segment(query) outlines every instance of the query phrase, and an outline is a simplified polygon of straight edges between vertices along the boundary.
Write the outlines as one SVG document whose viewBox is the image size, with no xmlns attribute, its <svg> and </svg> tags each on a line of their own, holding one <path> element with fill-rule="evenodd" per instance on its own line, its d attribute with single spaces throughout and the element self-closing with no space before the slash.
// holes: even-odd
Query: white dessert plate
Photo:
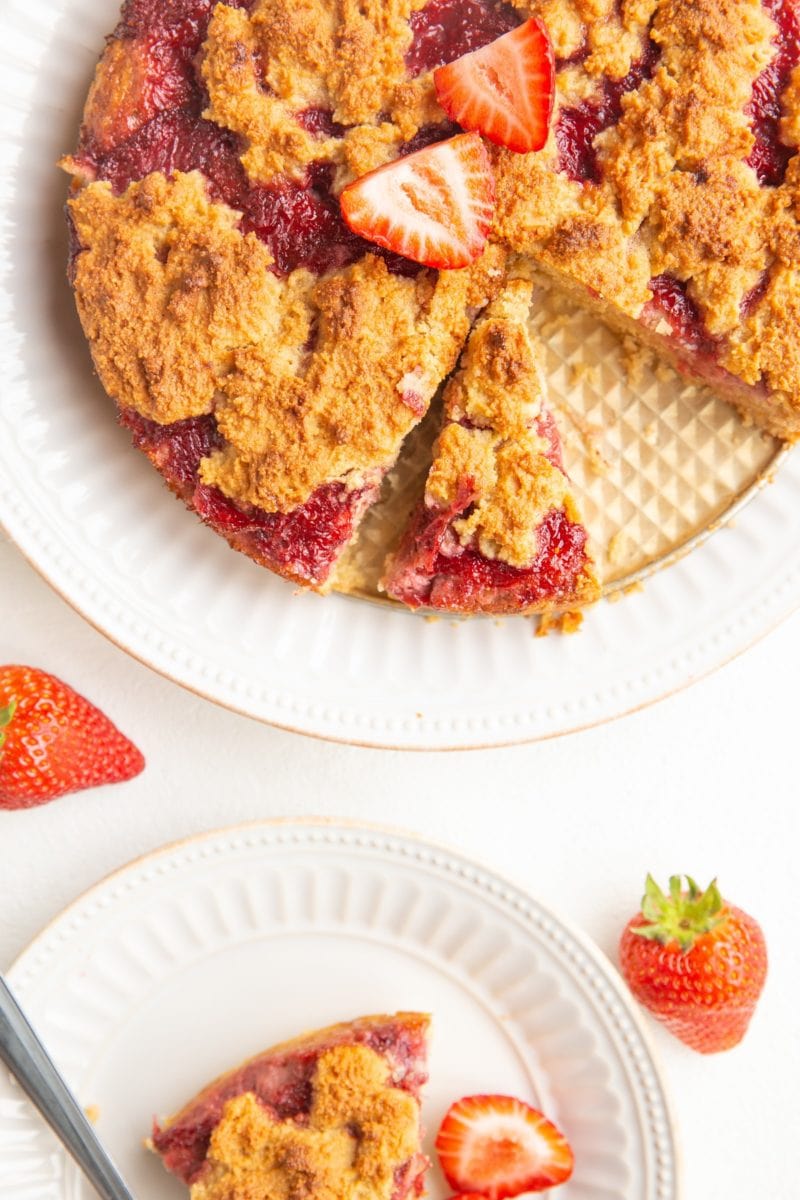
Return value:
<svg viewBox="0 0 800 1200">
<path fill-rule="evenodd" d="M 207 834 L 140 859 L 99 884 L 61 914 L 26 950 L 9 973 L 12 986 L 80 1101 L 95 1112 L 100 1133 L 135 1194 L 152 1200 L 178 1200 L 186 1192 L 142 1146 L 154 1114 L 167 1115 L 217 1074 L 259 1050 L 309 1028 L 373 1012 L 415 1009 L 432 1012 L 435 1028 L 424 1111 L 428 1150 L 447 1105 L 463 1094 L 490 1091 L 520 1095 L 544 1110 L 566 1131 L 576 1155 L 575 1176 L 556 1193 L 562 1200 L 677 1200 L 679 1188 L 675 1138 L 663 1085 L 635 1007 L 614 969 L 591 943 L 523 892 L 470 861 L 417 839 L 376 829 L 312 822 L 263 823 Z M 92 1194 L 16 1086 L 0 1076 L 0 1195 L 7 1200 L 91 1200 Z M 443 1200 L 449 1192 L 437 1168 L 429 1180 L 430 1200 Z"/>
<path fill-rule="evenodd" d="M 67 184 L 54 162 L 74 144 L 82 106 L 103 39 L 115 25 L 120 0 L 4 0 L 0 14 L 0 211 L 3 281 L 0 297 L 0 519 L 21 550 L 62 596 L 109 638 L 144 662 L 197 693 L 256 718 L 290 729 L 348 742 L 413 749 L 498 745 L 551 736 L 607 720 L 680 688 L 735 655 L 800 603 L 800 458 L 790 454 L 774 484 L 765 488 L 737 519 L 685 559 L 648 580 L 644 590 L 598 606 L 578 636 L 535 639 L 531 621 L 436 621 L 345 597 L 304 596 L 230 549 L 177 503 L 113 418 L 111 407 L 94 377 L 64 275 L 66 240 L 61 211 Z M 661 500 L 656 489 L 647 518 L 658 526 Z"/>
</svg>

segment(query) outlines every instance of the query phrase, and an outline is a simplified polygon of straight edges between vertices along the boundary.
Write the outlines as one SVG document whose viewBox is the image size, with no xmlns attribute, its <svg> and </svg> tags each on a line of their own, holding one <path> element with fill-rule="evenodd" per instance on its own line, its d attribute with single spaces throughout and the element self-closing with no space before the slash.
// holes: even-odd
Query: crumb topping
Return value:
<svg viewBox="0 0 800 1200">
<path fill-rule="evenodd" d="M 382 259 L 368 254 L 345 270 L 320 277 L 299 269 L 282 281 L 271 272 L 269 252 L 254 234 L 241 235 L 234 210 L 208 199 L 201 174 L 194 172 L 166 179 L 156 172 L 115 197 L 106 183 L 92 183 L 69 202 L 82 247 L 75 268 L 79 309 L 99 374 L 110 395 L 162 424 L 213 411 L 228 446 L 201 463 L 201 478 L 240 503 L 271 511 L 292 511 L 323 484 L 336 479 L 358 487 L 366 472 L 392 464 L 406 435 L 424 413 L 442 377 L 452 369 L 469 327 L 469 312 L 479 310 L 495 292 L 502 276 L 503 253 L 492 246 L 472 268 L 438 274 L 424 271 L 411 278 L 390 273 Z M 414 378 L 413 390 L 402 385 L 406 378 Z"/>
<path fill-rule="evenodd" d="M 223 205 L 210 203 L 201 174 L 176 174 L 170 181 L 156 172 L 130 187 L 123 196 L 114 196 L 109 184 L 97 181 L 79 191 L 68 203 L 82 249 L 75 263 L 75 286 L 78 308 L 101 381 L 112 398 L 163 424 L 211 411 L 219 388 L 233 365 L 234 350 L 278 335 L 280 325 L 292 317 L 282 311 L 282 284 L 270 270 L 271 255 L 255 235 L 242 236 L 238 229 L 238 214 Z"/>
<path fill-rule="evenodd" d="M 428 75 L 417 81 L 408 78 L 403 57 L 411 42 L 411 0 L 301 0 L 276 5 L 272 0 L 258 0 L 249 12 L 219 4 L 213 12 L 201 58 L 201 73 L 210 98 L 205 116 L 241 135 L 247 145 L 241 160 L 251 179 L 266 182 L 283 175 L 299 176 L 310 162 L 322 159 L 348 165 L 353 177 L 395 158 L 401 142 L 409 140 L 423 124 L 444 120 Z M 330 110 L 333 120 L 346 128 L 346 139 L 314 137 L 296 119 L 308 107 Z"/>
<path fill-rule="evenodd" d="M 321 73 L 313 68 L 330 42 L 334 23 L 331 8 L 318 4 L 317 20 L 302 29 L 298 15 L 308 10 L 289 8 L 283 23 L 286 41 L 272 57 L 269 37 L 264 36 L 264 22 L 259 20 L 260 7 L 250 16 L 247 11 L 219 4 L 212 15 L 201 61 L 201 72 L 210 100 L 204 116 L 242 136 L 247 146 L 240 158 L 251 180 L 267 182 L 279 175 L 301 177 L 310 162 L 328 158 L 337 151 L 337 139 L 316 137 L 299 123 L 295 114 L 307 107 L 329 104 Z M 284 62 L 291 54 L 294 60 L 294 75 Z M 277 81 L 282 91 L 274 89 Z"/>
<path fill-rule="evenodd" d="M 363 1045 L 336 1046 L 320 1055 L 314 1077 L 312 1106 L 306 1123 L 278 1120 L 249 1092 L 228 1101 L 211 1137 L 206 1172 L 191 1190 L 192 1200 L 319 1200 L 391 1200 L 395 1185 L 395 1171 L 419 1152 L 419 1104 L 408 1092 L 391 1086 L 388 1064 L 377 1052 Z"/>
<path fill-rule="evenodd" d="M 463 546 L 475 543 L 486 558 L 500 558 L 517 568 L 529 565 L 537 554 L 537 528 L 548 511 L 566 506 L 569 489 L 565 474 L 545 456 L 546 445 L 533 426 L 542 409 L 543 380 L 526 323 L 532 291 L 530 282 L 515 279 L 487 310 L 471 334 L 459 371 L 445 391 L 445 425 L 435 447 L 433 464 L 426 484 L 426 504 L 447 509 L 452 505 L 468 480 L 473 502 L 467 515 L 454 521 L 453 527 Z"/>
</svg>

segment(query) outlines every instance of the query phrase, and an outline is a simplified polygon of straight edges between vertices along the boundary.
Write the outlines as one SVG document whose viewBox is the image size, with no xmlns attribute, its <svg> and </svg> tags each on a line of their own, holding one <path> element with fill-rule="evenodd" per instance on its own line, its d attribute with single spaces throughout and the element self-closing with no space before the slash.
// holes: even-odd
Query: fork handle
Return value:
<svg viewBox="0 0 800 1200">
<path fill-rule="evenodd" d="M 0 975 L 0 1057 L 103 1200 L 135 1200 L 100 1142 L 92 1126 L 62 1078 L 2 977 Z"/>
</svg>

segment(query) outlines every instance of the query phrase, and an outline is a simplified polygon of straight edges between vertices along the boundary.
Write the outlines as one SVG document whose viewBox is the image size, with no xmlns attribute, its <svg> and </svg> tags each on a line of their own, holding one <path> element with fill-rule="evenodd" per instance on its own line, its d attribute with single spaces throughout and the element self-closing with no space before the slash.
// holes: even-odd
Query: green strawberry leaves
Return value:
<svg viewBox="0 0 800 1200">
<path fill-rule="evenodd" d="M 15 713 L 17 705 L 16 699 L 14 699 L 5 707 L 0 709 L 0 750 L 3 747 L 6 735 L 6 730 L 12 719 Z"/>
<path fill-rule="evenodd" d="M 632 932 L 646 939 L 659 942 L 662 946 L 676 941 L 683 952 L 688 952 L 699 936 L 710 931 L 724 919 L 724 902 L 715 879 L 702 891 L 690 876 L 670 876 L 668 896 L 648 873 L 641 909 L 645 924 L 633 928 Z M 682 885 L 683 877 L 686 881 L 686 891 Z"/>
</svg>

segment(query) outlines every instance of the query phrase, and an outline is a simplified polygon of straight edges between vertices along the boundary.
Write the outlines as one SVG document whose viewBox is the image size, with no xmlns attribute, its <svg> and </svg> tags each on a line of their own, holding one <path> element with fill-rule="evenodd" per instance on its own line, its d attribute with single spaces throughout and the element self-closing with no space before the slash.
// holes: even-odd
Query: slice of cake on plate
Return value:
<svg viewBox="0 0 800 1200">
<path fill-rule="evenodd" d="M 309 1033 L 266 1051 L 210 1083 L 177 1114 L 153 1130 L 151 1145 L 166 1167 L 189 1187 L 192 1200 L 277 1200 L 304 1195 L 326 1200 L 404 1200 L 422 1195 L 428 1162 L 420 1147 L 420 1092 L 427 1079 L 428 1015 L 413 1013 L 365 1017 Z"/>
<path fill-rule="evenodd" d="M 596 600 L 599 589 L 577 503 L 563 468 L 558 430 L 545 401 L 543 378 L 527 325 L 531 294 L 531 283 L 514 279 L 478 320 L 463 356 L 460 369 L 447 386 L 444 396 L 444 421 L 423 495 L 383 581 L 386 593 L 414 608 L 421 606 L 456 613 L 538 613 L 569 610 Z"/>
</svg>

